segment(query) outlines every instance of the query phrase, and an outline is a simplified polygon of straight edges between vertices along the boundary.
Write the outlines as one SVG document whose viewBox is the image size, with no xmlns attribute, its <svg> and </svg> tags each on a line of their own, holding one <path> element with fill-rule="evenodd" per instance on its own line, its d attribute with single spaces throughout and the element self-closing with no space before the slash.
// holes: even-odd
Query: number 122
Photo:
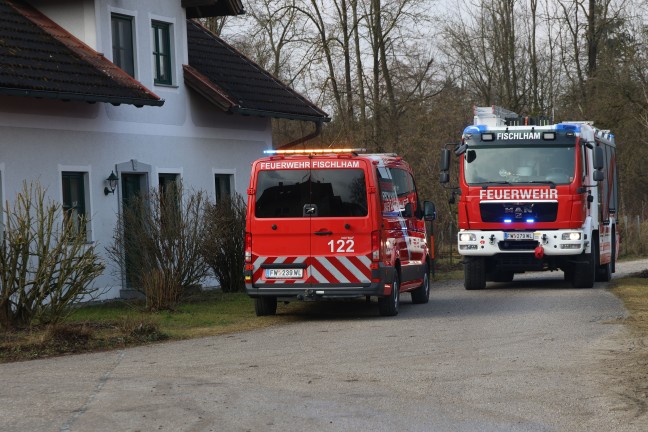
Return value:
<svg viewBox="0 0 648 432">
<path fill-rule="evenodd" d="M 354 252 L 354 240 L 350 239 L 345 240 L 336 240 L 338 241 L 331 240 L 327 243 L 330 248 L 330 252 L 335 253 L 335 252 L 340 253 L 350 253 Z"/>
</svg>

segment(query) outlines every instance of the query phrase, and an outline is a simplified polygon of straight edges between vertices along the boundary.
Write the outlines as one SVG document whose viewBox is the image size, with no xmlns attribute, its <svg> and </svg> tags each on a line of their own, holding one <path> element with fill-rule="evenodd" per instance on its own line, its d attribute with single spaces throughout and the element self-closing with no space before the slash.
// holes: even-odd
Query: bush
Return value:
<svg viewBox="0 0 648 432">
<path fill-rule="evenodd" d="M 77 221 L 71 217 L 65 217 L 61 204 L 45 201 L 45 190 L 38 184 L 28 184 L 24 182 L 22 191 L 17 196 L 12 209 L 7 205 L 5 211 L 7 223 L 4 230 L 0 247 L 0 326 L 6 328 L 20 328 L 36 324 L 55 324 L 68 314 L 72 306 L 97 292 L 90 284 L 103 272 L 105 267 L 95 252 L 95 246 L 87 243 L 85 232 L 79 232 L 76 228 Z"/>
<path fill-rule="evenodd" d="M 147 308 L 151 310 L 173 309 L 188 290 L 197 286 L 209 275 L 209 267 L 205 262 L 201 253 L 201 244 L 206 235 L 203 220 L 205 201 L 205 195 L 202 191 L 185 194 L 181 183 L 177 183 L 162 189 L 155 189 L 145 196 L 136 197 L 124 207 L 113 235 L 113 243 L 108 249 L 108 253 L 112 260 L 125 270 L 127 284 L 145 295 Z"/>
<path fill-rule="evenodd" d="M 244 245 L 246 218 L 246 206 L 244 200 L 238 193 L 232 196 L 224 197 L 215 204 L 208 205 L 205 213 L 206 235 L 203 247 L 203 257 L 219 280 L 223 292 L 238 292 L 244 290 Z"/>
</svg>

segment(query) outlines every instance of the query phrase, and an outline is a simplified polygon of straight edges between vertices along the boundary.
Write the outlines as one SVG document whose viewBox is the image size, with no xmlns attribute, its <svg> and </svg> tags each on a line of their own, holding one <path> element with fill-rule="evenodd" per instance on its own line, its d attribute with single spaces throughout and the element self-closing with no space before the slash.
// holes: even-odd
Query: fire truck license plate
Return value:
<svg viewBox="0 0 648 432">
<path fill-rule="evenodd" d="M 504 238 L 508 240 L 533 240 L 535 235 L 531 232 L 505 232 L 504 234 Z"/>
<path fill-rule="evenodd" d="M 266 269 L 266 277 L 270 279 L 299 279 L 303 277 L 303 269 Z"/>
</svg>

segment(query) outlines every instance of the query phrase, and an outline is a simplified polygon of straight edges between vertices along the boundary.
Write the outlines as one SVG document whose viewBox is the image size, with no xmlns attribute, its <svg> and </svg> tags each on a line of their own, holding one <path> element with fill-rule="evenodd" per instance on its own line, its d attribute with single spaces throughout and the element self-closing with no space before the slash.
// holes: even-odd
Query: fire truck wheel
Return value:
<svg viewBox="0 0 648 432">
<path fill-rule="evenodd" d="M 595 263 L 597 264 L 596 271 L 595 280 L 598 282 L 607 282 L 611 280 L 611 275 L 612 271 L 611 267 L 611 263 L 609 262 L 605 264 L 598 265 L 600 258 L 600 253 L 599 244 L 598 240 L 594 240 L 594 246 L 596 246 Z"/>
<path fill-rule="evenodd" d="M 613 227 L 612 230 L 612 234 L 611 255 L 611 272 L 614 273 L 616 272 L 616 236 L 615 227 Z"/>
<path fill-rule="evenodd" d="M 417 304 L 423 304 L 428 303 L 429 299 L 430 290 L 429 285 L 429 267 L 426 265 L 424 270 L 423 281 L 422 285 L 411 292 L 412 303 Z"/>
<path fill-rule="evenodd" d="M 582 255 L 586 262 L 575 263 L 573 266 L 572 285 L 575 288 L 592 288 L 594 284 L 596 271 L 595 258 L 595 254 L 594 252 L 599 245 L 592 244 L 592 253 Z"/>
<path fill-rule="evenodd" d="M 255 300 L 255 311 L 257 316 L 262 316 L 275 315 L 277 307 L 277 297 L 257 297 Z"/>
<path fill-rule="evenodd" d="M 465 259 L 464 268 L 464 286 L 466 290 L 478 290 L 486 288 L 486 283 L 485 260 L 481 257 L 471 257 Z"/>
<path fill-rule="evenodd" d="M 398 273 L 396 272 L 394 276 L 394 280 L 392 286 L 392 290 L 391 295 L 384 297 L 379 297 L 378 300 L 379 312 L 381 316 L 397 316 L 399 309 L 399 290 L 400 286 Z"/>
</svg>

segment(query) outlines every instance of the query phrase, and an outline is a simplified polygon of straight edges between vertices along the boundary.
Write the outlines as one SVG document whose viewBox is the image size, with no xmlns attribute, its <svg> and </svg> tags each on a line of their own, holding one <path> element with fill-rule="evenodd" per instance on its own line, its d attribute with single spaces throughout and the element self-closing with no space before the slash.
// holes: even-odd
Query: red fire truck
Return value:
<svg viewBox="0 0 648 432">
<path fill-rule="evenodd" d="M 619 244 L 618 215 L 618 193 L 614 137 L 609 131 L 596 129 L 591 122 L 579 121 L 550 124 L 548 120 L 523 118 L 512 112 L 498 107 L 475 107 L 474 124 L 464 130 L 461 143 L 453 148 L 459 162 L 458 211 L 458 251 L 464 258 L 464 285 L 467 290 L 484 289 L 487 281 L 505 282 L 513 280 L 514 274 L 528 271 L 561 270 L 574 287 L 589 288 L 597 281 L 608 281 L 614 271 Z M 442 153 L 440 181 L 449 183 L 451 151 L 447 146 Z"/>
<path fill-rule="evenodd" d="M 434 260 L 433 246 L 426 232 L 426 222 L 435 219 L 434 203 L 420 201 L 410 166 L 399 156 L 382 154 L 360 154 L 355 149 L 327 150 L 278 150 L 266 151 L 271 155 L 253 162 L 248 196 L 245 245 L 245 280 L 247 293 L 254 298 L 256 315 L 275 315 L 278 301 L 315 300 L 377 296 L 380 315 L 391 316 L 398 314 L 400 292 L 411 292 L 413 303 L 427 303 L 429 296 L 429 273 Z"/>
</svg>

